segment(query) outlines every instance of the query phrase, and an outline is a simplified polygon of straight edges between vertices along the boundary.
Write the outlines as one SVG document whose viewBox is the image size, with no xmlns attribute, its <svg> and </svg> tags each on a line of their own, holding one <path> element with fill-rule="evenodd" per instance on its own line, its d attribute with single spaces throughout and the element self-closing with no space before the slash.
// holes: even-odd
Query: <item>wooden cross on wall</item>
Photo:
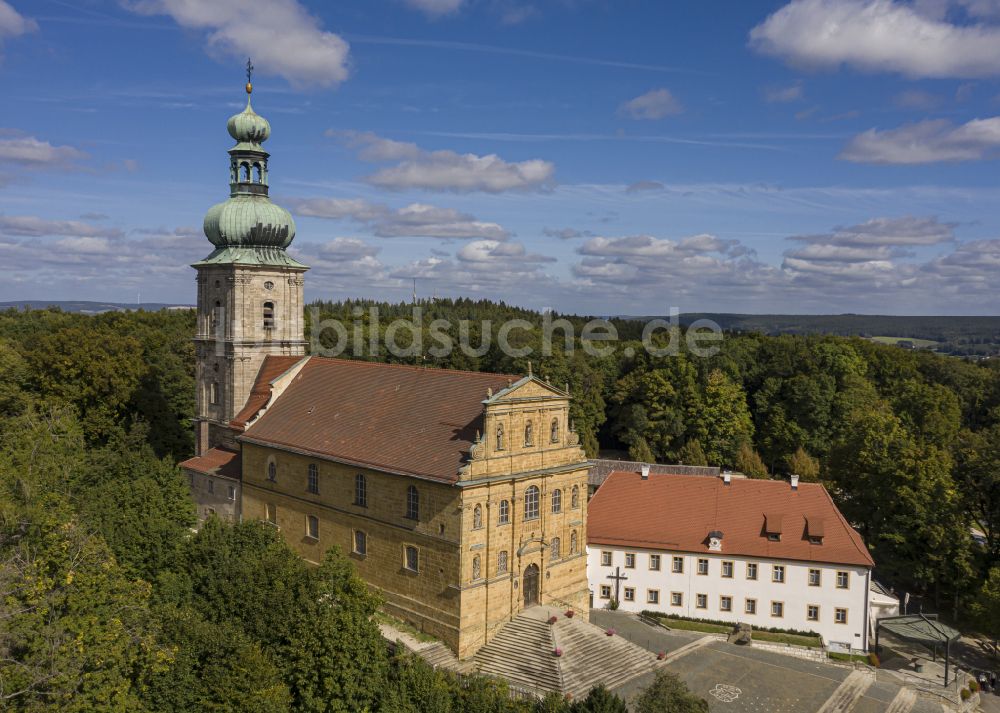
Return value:
<svg viewBox="0 0 1000 713">
<path fill-rule="evenodd" d="M 620 592 L 620 587 L 621 581 L 629 579 L 628 577 L 621 574 L 620 567 L 616 567 L 614 574 L 607 575 L 607 578 L 615 580 L 615 596 L 614 598 L 617 603 L 621 601 L 619 596 Z"/>
</svg>

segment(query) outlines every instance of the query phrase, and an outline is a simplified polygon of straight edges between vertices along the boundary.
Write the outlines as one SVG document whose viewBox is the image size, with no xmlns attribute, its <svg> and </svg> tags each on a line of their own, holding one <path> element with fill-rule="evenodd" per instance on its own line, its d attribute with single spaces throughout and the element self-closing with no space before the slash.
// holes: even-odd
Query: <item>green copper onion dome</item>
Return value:
<svg viewBox="0 0 1000 713">
<path fill-rule="evenodd" d="M 295 237 L 296 229 L 291 213 L 272 202 L 268 195 L 268 153 L 260 145 L 270 137 L 270 126 L 267 120 L 253 111 L 248 97 L 247 109 L 229 118 L 227 125 L 228 133 L 237 143 L 230 151 L 230 198 L 209 208 L 204 220 L 204 233 L 216 250 L 199 264 L 217 263 L 230 263 L 276 265 L 304 267 L 284 251 Z M 251 94 L 252 86 L 248 81 L 246 93 Z"/>
<path fill-rule="evenodd" d="M 239 143 L 255 144 L 259 145 L 270 137 L 270 123 L 254 111 L 248 98 L 247 106 L 243 111 L 230 117 L 227 123 L 227 130 L 231 137 Z"/>
</svg>

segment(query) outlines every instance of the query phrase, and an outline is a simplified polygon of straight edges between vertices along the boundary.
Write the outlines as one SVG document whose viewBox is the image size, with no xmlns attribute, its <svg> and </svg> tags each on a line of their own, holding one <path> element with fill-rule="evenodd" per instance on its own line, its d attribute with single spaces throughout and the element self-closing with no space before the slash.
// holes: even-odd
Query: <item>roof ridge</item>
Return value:
<svg viewBox="0 0 1000 713">
<path fill-rule="evenodd" d="M 500 378 L 513 378 L 522 379 L 523 375 L 501 373 L 497 372 L 480 371 L 457 369 L 446 367 L 422 365 L 422 366 L 388 362 L 374 361 L 367 359 L 358 359 L 338 357 L 312 356 L 318 361 L 348 363 L 373 367 L 382 367 L 424 372 L 431 371 L 480 376 L 492 376 Z"/>
</svg>

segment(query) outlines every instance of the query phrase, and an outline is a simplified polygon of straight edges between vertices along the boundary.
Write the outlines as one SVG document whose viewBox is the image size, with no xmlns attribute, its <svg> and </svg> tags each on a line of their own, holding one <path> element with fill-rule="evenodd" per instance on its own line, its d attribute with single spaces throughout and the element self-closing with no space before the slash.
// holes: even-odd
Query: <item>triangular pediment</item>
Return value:
<svg viewBox="0 0 1000 713">
<path fill-rule="evenodd" d="M 547 399 L 564 399 L 569 397 L 568 393 L 551 385 L 532 375 L 528 375 L 513 383 L 508 387 L 495 393 L 483 402 L 488 405 L 519 402 L 528 400 Z"/>
</svg>

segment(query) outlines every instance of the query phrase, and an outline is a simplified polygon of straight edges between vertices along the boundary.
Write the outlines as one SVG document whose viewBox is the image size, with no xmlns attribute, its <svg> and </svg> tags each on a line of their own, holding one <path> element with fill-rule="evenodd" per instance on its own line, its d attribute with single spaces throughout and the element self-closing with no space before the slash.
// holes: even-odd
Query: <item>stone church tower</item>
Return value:
<svg viewBox="0 0 1000 713">
<path fill-rule="evenodd" d="M 272 203 L 268 196 L 268 154 L 261 145 L 271 135 L 268 121 L 254 112 L 249 97 L 253 86 L 247 82 L 248 101 L 245 110 L 228 119 L 227 130 L 236 143 L 229 151 L 230 198 L 210 208 L 204 219 L 204 233 L 216 249 L 193 266 L 197 271 L 197 331 L 195 339 L 197 398 L 196 450 L 199 455 L 228 437 L 227 424 L 245 404 L 264 358 L 268 355 L 305 355 L 303 315 L 303 274 L 308 268 L 286 252 L 295 235 L 295 224 L 288 211 Z"/>
</svg>

